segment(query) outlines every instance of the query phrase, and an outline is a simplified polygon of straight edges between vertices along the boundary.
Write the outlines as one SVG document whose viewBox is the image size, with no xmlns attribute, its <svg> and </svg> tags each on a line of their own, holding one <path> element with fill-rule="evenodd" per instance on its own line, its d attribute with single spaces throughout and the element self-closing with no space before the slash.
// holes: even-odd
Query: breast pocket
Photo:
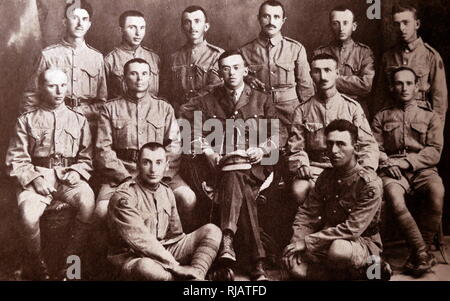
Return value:
<svg viewBox="0 0 450 301">
<path fill-rule="evenodd" d="M 258 65 L 252 64 L 254 65 L 249 65 L 249 71 L 251 75 L 257 77 L 259 79 L 264 81 L 263 70 L 264 72 L 264 65 Z"/>
<path fill-rule="evenodd" d="M 67 151 L 68 152 L 64 154 L 64 156 L 71 157 L 76 157 L 78 153 L 79 148 L 80 132 L 75 128 L 68 128 L 63 131 L 64 137 L 65 147 L 65 151 Z"/>
<path fill-rule="evenodd" d="M 339 70 L 341 75 L 347 76 L 358 75 L 360 74 L 360 70 L 359 66 L 357 62 L 348 62 L 344 64 L 343 65 Z"/>
<path fill-rule="evenodd" d="M 196 90 L 201 89 L 207 84 L 207 80 L 208 76 L 207 77 L 209 70 L 209 66 L 207 65 L 196 65 L 193 69 L 194 78 L 194 82 L 193 84 Z"/>
<path fill-rule="evenodd" d="M 128 146 L 130 138 L 130 131 L 129 127 L 130 127 L 131 120 L 125 119 L 114 119 L 112 122 L 113 127 L 113 131 L 114 145 L 119 149 L 123 149 L 127 147 L 125 146 Z"/>
<path fill-rule="evenodd" d="M 147 119 L 147 142 L 156 142 L 162 144 L 164 144 L 164 139 L 165 123 L 163 120 L 153 119 Z"/>
<path fill-rule="evenodd" d="M 389 122 L 384 124 L 383 129 L 384 148 L 389 152 L 396 152 L 397 150 L 400 146 L 400 139 L 402 135 L 401 127 L 401 123 L 397 122 Z"/>
<path fill-rule="evenodd" d="M 159 209 L 158 212 L 158 224 L 157 231 L 158 239 L 162 240 L 163 239 L 164 239 L 169 229 L 170 224 L 169 226 L 170 221 L 171 211 L 169 207 L 165 205 L 163 208 Z"/>
<path fill-rule="evenodd" d="M 420 143 L 421 145 L 425 145 L 426 141 L 426 136 L 428 128 L 427 124 L 422 122 L 412 122 L 411 125 L 411 129 L 412 129 L 411 133 L 411 137 L 416 141 Z"/>
<path fill-rule="evenodd" d="M 81 86 L 82 93 L 84 97 L 96 97 L 97 93 L 98 84 L 99 78 L 99 70 L 97 69 L 86 67 L 82 67 L 84 68 L 81 68 L 82 79 Z"/>
<path fill-rule="evenodd" d="M 294 72 L 295 66 L 293 62 L 289 62 L 285 63 L 281 62 L 277 62 L 275 65 L 276 65 L 276 72 L 278 84 L 291 84 L 295 83 L 295 79 Z"/>
<path fill-rule="evenodd" d="M 155 65 L 151 65 L 150 68 L 150 81 L 149 90 L 152 94 L 157 95 L 159 90 L 159 70 L 157 66 Z"/>
<path fill-rule="evenodd" d="M 419 65 L 416 69 L 415 67 L 415 71 L 418 77 L 419 86 L 419 90 L 424 92 L 428 91 L 430 86 L 429 81 L 429 75 L 430 71 L 428 67 L 423 65 Z"/>
<path fill-rule="evenodd" d="M 180 65 L 176 66 L 172 66 L 172 78 L 174 83 L 177 86 L 172 88 L 177 88 L 181 86 L 184 90 L 188 89 L 188 84 L 187 80 L 188 74 L 187 66 L 185 65 Z"/>
<path fill-rule="evenodd" d="M 29 150 L 32 155 L 40 157 L 49 155 L 51 150 L 51 136 L 52 130 L 44 128 L 34 128 L 29 130 L 28 136 L 29 138 Z"/>
<path fill-rule="evenodd" d="M 319 123 L 306 122 L 304 125 L 306 132 L 306 148 L 309 150 L 314 150 L 321 149 L 325 148 L 324 128 L 323 124 Z"/>
</svg>

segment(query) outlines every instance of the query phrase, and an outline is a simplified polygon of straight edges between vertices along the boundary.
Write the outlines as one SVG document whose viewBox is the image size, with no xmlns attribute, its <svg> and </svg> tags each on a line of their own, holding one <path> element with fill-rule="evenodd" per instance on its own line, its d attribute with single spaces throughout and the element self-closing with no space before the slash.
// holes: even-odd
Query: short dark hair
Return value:
<svg viewBox="0 0 450 301">
<path fill-rule="evenodd" d="M 276 0 L 267 0 L 260 5 L 259 9 L 258 16 L 260 16 L 263 8 L 265 5 L 272 6 L 278 6 L 282 8 L 283 16 L 282 15 L 283 19 L 286 15 L 284 5 L 280 2 Z"/>
<path fill-rule="evenodd" d="M 346 131 L 350 133 L 351 138 L 353 144 L 356 144 L 358 140 L 358 127 L 356 126 L 351 122 L 347 120 L 341 119 L 336 119 L 331 122 L 325 129 L 325 136 L 328 136 L 329 133 L 334 131 L 338 131 L 342 132 Z"/>
<path fill-rule="evenodd" d="M 208 16 L 205 9 L 203 7 L 196 5 L 191 5 L 193 6 L 188 6 L 188 7 L 184 9 L 181 15 L 181 19 L 184 13 L 192 13 L 196 11 L 202 11 L 205 17 L 205 21 L 207 24 L 208 20 Z M 182 19 L 181 21 L 183 21 Z"/>
<path fill-rule="evenodd" d="M 401 66 L 394 69 L 390 72 L 390 81 L 392 85 L 394 83 L 395 75 L 396 74 L 399 72 L 403 71 L 407 71 L 411 72 L 414 76 L 415 80 L 415 83 L 418 83 L 419 78 L 417 74 L 414 69 L 411 68 L 406 66 Z"/>
<path fill-rule="evenodd" d="M 336 64 L 337 67 L 338 63 L 338 58 L 337 60 L 336 56 L 326 53 L 321 53 L 316 55 L 311 59 L 311 63 L 317 60 L 333 60 Z"/>
<path fill-rule="evenodd" d="M 219 56 L 218 63 L 220 69 L 221 67 L 221 61 L 226 58 L 234 55 L 238 55 L 241 56 L 244 62 L 244 65 L 247 66 L 247 64 L 242 54 L 239 50 L 229 50 L 224 52 Z"/>
<path fill-rule="evenodd" d="M 329 18 L 331 21 L 331 16 L 333 12 L 337 11 L 341 12 L 345 12 L 347 10 L 351 12 L 353 16 L 353 22 L 357 22 L 357 18 L 354 12 L 351 8 L 348 7 L 343 5 L 341 5 L 334 7 L 329 13 Z"/>
<path fill-rule="evenodd" d="M 128 72 L 129 66 L 130 65 L 134 63 L 147 64 L 149 67 L 150 70 L 150 66 L 149 64 L 145 59 L 139 58 L 133 58 L 125 63 L 124 68 L 124 75 Z"/>
<path fill-rule="evenodd" d="M 144 14 L 138 11 L 134 10 L 128 10 L 121 14 L 119 18 L 119 26 L 123 28 L 125 25 L 126 19 L 129 17 L 140 17 L 145 19 L 145 18 Z"/>
<path fill-rule="evenodd" d="M 419 13 L 417 7 L 408 2 L 404 1 L 394 5 L 392 8 L 392 16 L 398 13 L 407 12 L 412 12 L 416 20 L 419 19 Z"/>
<path fill-rule="evenodd" d="M 74 8 L 72 9 L 80 8 L 78 9 L 83 9 L 87 11 L 91 20 L 92 20 L 94 11 L 93 8 L 90 3 L 85 0 L 73 0 L 72 1 L 67 3 L 65 7 L 65 17 L 68 18 L 69 9 Z M 74 4 L 78 1 L 79 5 L 77 5 Z M 73 7 L 74 5 L 76 6 L 74 7 Z"/>
<path fill-rule="evenodd" d="M 140 161 L 142 154 L 144 149 L 147 149 L 153 151 L 160 149 L 163 149 L 166 154 L 166 150 L 165 148 L 162 144 L 155 142 L 149 142 L 145 144 L 140 148 L 140 149 L 138 153 L 138 161 Z"/>
</svg>

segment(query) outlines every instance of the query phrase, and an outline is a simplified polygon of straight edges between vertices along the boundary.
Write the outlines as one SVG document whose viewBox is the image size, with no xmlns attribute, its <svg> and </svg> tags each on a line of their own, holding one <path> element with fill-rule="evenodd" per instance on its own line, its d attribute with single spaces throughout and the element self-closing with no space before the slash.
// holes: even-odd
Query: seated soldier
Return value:
<svg viewBox="0 0 450 301">
<path fill-rule="evenodd" d="M 339 92 L 337 88 L 337 81 L 339 77 L 338 61 L 336 57 L 326 53 L 322 53 L 313 57 L 311 65 L 311 76 L 317 88 L 317 94 L 298 106 L 295 111 L 290 135 L 287 145 L 289 170 L 293 174 L 292 189 L 295 200 L 300 204 L 304 201 L 309 191 L 313 189 L 315 181 L 324 168 L 331 168 L 331 163 L 327 156 L 324 132 L 325 127 L 335 119 L 346 119 L 358 127 L 358 141 L 359 149 L 357 161 L 365 168 L 369 168 L 375 171 L 378 166 L 379 154 L 378 147 L 362 108 L 358 102 Z"/>
<path fill-rule="evenodd" d="M 161 144 L 153 142 L 144 145 L 139 152 L 137 165 L 138 175 L 134 180 L 123 183 L 112 197 L 109 204 L 107 217 L 110 230 L 110 239 L 108 259 L 118 270 L 121 278 L 129 280 L 155 280 L 159 281 L 174 280 L 204 280 L 207 273 L 218 252 L 222 235 L 220 229 L 212 224 L 207 224 L 189 234 L 184 234 L 178 213 L 174 195 L 171 189 L 161 181 L 168 166 L 166 152 Z"/>
<path fill-rule="evenodd" d="M 14 135 L 12 136 L 6 159 L 6 163 L 10 176 L 16 179 L 20 186 L 17 193 L 20 220 L 27 253 L 23 276 L 33 280 L 44 280 L 49 278 L 46 265 L 41 256 L 41 241 L 39 221 L 45 210 L 55 199 L 68 203 L 77 209 L 76 219 L 67 247 L 64 251 L 64 263 L 69 255 L 80 255 L 85 246 L 95 206 L 94 193 L 87 183 L 92 171 L 92 151 L 91 136 L 87 120 L 83 115 L 66 107 L 64 100 L 66 94 L 68 78 L 63 70 L 54 68 L 44 71 L 39 78 L 39 106 L 19 117 L 17 123 Z M 65 267 L 57 276 L 63 280 L 66 276 Z"/>
<path fill-rule="evenodd" d="M 441 223 L 444 197 L 444 186 L 436 167 L 440 159 L 443 143 L 442 122 L 437 113 L 433 113 L 428 107 L 419 105 L 415 100 L 419 89 L 418 77 L 414 70 L 408 67 L 399 67 L 393 71 L 391 75 L 392 91 L 396 99 L 396 104 L 381 111 L 373 119 L 373 131 L 381 149 L 380 162 L 380 168 L 387 202 L 391 205 L 400 229 L 403 233 L 411 250 L 411 254 L 405 266 L 406 272 L 418 277 L 429 271 L 432 266 L 436 264 L 436 259 L 429 251 L 429 247 L 432 243 Z M 419 193 L 425 197 L 424 205 L 421 209 L 421 217 L 419 226 L 410 213 L 405 202 L 405 195 L 412 192 Z"/>
<path fill-rule="evenodd" d="M 381 237 L 378 231 L 382 197 L 382 181 L 373 170 L 364 168 L 357 163 L 358 135 L 358 128 L 347 120 L 338 119 L 331 122 L 325 129 L 327 152 L 333 167 L 324 170 L 317 179 L 317 183 L 303 204 L 299 208 L 293 224 L 293 236 L 290 243 L 283 252 L 282 262 L 287 271 L 292 277 L 304 280 L 324 280 L 343 274 L 350 276 L 366 277 L 366 270 L 372 262 L 371 255 L 380 256 L 382 249 Z M 386 276 L 390 277 L 390 269 L 387 264 L 383 263 L 382 277 Z"/>
<path fill-rule="evenodd" d="M 278 143 L 273 140 L 277 133 L 270 132 L 269 137 L 262 137 L 263 121 L 268 121 L 266 125 L 275 118 L 275 110 L 269 95 L 251 88 L 244 83 L 244 76 L 248 74 L 248 69 L 240 53 L 236 51 L 226 51 L 220 56 L 218 61 L 220 74 L 224 81 L 224 86 L 217 87 L 208 95 L 193 99 L 181 107 L 181 116 L 192 117 L 192 112 L 199 111 L 207 119 L 203 124 L 201 118 L 194 118 L 193 134 L 194 140 L 203 142 L 199 148 L 215 169 L 218 181 L 216 188 L 216 199 L 219 205 L 220 217 L 220 226 L 223 232 L 223 247 L 219 256 L 221 260 L 232 264 L 236 261 L 236 257 L 233 244 L 235 234 L 238 230 L 245 239 L 251 251 L 252 267 L 251 278 L 255 280 L 266 280 L 267 276 L 263 264 L 265 256 L 265 251 L 262 244 L 256 204 L 256 198 L 258 190 L 276 162 L 268 162 L 278 154 Z M 265 155 L 270 155 L 266 165 L 260 164 Z M 212 127 L 206 126 L 207 122 L 217 124 Z M 219 138 L 205 141 L 212 136 L 219 136 Z M 258 137 L 259 141 L 254 141 L 253 137 Z M 274 128 L 270 123 L 270 130 Z M 194 129 L 204 129 L 199 131 Z"/>
</svg>

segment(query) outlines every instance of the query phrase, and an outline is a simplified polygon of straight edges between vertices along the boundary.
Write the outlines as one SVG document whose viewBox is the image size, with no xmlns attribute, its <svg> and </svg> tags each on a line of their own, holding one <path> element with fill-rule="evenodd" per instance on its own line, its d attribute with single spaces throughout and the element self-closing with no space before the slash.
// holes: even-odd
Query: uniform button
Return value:
<svg viewBox="0 0 450 301">
<path fill-rule="evenodd" d="M 238 111 L 236 111 L 235 110 L 234 115 L 237 115 L 238 113 Z"/>
<path fill-rule="evenodd" d="M 320 216 L 318 216 L 318 219 L 321 220 L 323 218 Z"/>
<path fill-rule="evenodd" d="M 193 79 L 192 75 L 191 77 L 190 75 L 189 79 Z"/>
<path fill-rule="evenodd" d="M 214 115 L 213 114 L 213 118 L 216 118 L 218 116 Z"/>
<path fill-rule="evenodd" d="M 405 61 L 402 62 L 404 63 L 402 64 L 407 65 L 407 62 Z"/>
<path fill-rule="evenodd" d="M 337 180 L 337 183 L 340 184 L 342 183 L 342 180 L 338 179 L 340 180 Z"/>
<path fill-rule="evenodd" d="M 190 64 L 190 67 L 193 67 L 194 65 L 195 64 Z"/>
<path fill-rule="evenodd" d="M 271 90 L 274 90 L 274 87 L 271 87 Z"/>
<path fill-rule="evenodd" d="M 139 132 L 140 135 L 144 134 L 142 133 L 144 132 Z"/>
<path fill-rule="evenodd" d="M 339 195 L 334 196 L 337 198 L 339 198 Z"/>
<path fill-rule="evenodd" d="M 351 212 L 353 210 L 349 209 L 348 208 L 348 212 Z"/>
<path fill-rule="evenodd" d="M 275 71 L 270 72 L 273 74 L 275 74 Z"/>
<path fill-rule="evenodd" d="M 191 93 L 192 93 L 195 91 L 193 90 L 188 91 Z"/>
<path fill-rule="evenodd" d="M 78 80 L 75 78 L 72 80 L 75 82 Z"/>
<path fill-rule="evenodd" d="M 336 213 L 336 210 L 333 210 L 333 213 Z"/>
</svg>

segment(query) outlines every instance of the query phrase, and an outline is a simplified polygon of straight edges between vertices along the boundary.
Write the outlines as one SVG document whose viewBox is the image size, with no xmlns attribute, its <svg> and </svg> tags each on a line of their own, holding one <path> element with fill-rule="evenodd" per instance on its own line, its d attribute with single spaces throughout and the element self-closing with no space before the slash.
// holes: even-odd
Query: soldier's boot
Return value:
<svg viewBox="0 0 450 301">
<path fill-rule="evenodd" d="M 405 265 L 405 272 L 413 276 L 414 277 L 418 278 L 422 276 L 426 273 L 430 272 L 432 267 L 437 264 L 437 261 L 433 254 L 425 251 L 418 254 L 413 254 L 409 257 L 407 262 Z"/>
<path fill-rule="evenodd" d="M 432 250 L 434 246 L 435 238 L 436 234 L 438 233 L 442 217 L 442 213 L 438 213 L 434 214 L 429 214 L 425 217 L 422 218 L 420 224 L 420 228 L 423 239 L 427 245 L 430 250 Z"/>
<path fill-rule="evenodd" d="M 252 281 L 268 281 L 269 279 L 265 270 L 264 264 L 264 260 L 263 259 L 259 259 L 256 263 L 254 268 L 250 275 Z"/>
<path fill-rule="evenodd" d="M 228 265 L 232 264 L 236 262 L 236 255 L 233 246 L 233 234 L 230 230 L 225 230 L 223 234 L 222 243 L 222 248 L 219 257 L 220 261 L 221 261 Z"/>
<path fill-rule="evenodd" d="M 83 254 L 86 249 L 91 228 L 91 224 L 82 222 L 76 219 L 72 231 L 71 235 L 69 239 L 68 244 L 63 256 L 64 262 L 64 267 L 59 271 L 57 280 L 65 281 L 69 280 L 67 276 L 67 271 L 71 264 L 71 262 L 67 263 L 67 260 L 69 256 L 75 255 L 79 257 L 82 263 Z"/>
<path fill-rule="evenodd" d="M 42 257 L 41 250 L 41 239 L 39 227 L 38 225 L 36 230 L 34 228 L 34 233 L 30 235 L 25 235 L 26 253 L 24 260 L 25 263 L 22 269 L 21 277 L 26 280 L 45 281 L 50 279 L 50 277 L 46 263 Z"/>
</svg>

